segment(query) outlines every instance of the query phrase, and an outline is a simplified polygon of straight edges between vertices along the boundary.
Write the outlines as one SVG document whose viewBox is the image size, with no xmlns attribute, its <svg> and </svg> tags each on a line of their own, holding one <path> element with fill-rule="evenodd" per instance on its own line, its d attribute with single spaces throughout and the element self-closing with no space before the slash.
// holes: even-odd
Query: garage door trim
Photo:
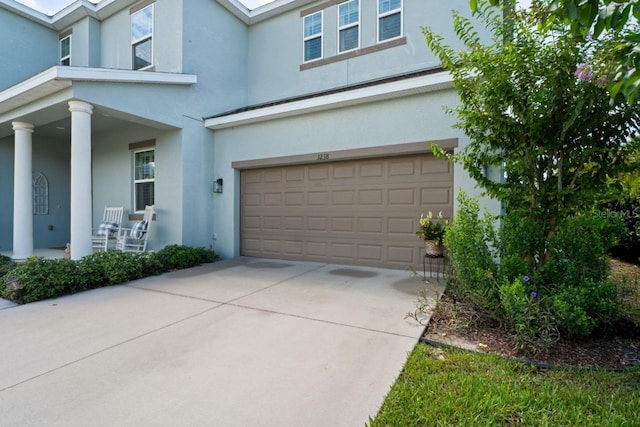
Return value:
<svg viewBox="0 0 640 427">
<path fill-rule="evenodd" d="M 322 162 L 331 162 L 347 160 L 357 160 L 361 159 L 416 154 L 427 154 L 432 152 L 430 144 L 434 143 L 446 151 L 450 151 L 458 146 L 458 138 L 450 138 L 450 139 L 390 145 L 333 151 L 320 152 L 298 155 L 284 156 L 232 162 L 232 167 L 237 170 L 241 170 L 271 167 L 308 164 Z"/>
</svg>

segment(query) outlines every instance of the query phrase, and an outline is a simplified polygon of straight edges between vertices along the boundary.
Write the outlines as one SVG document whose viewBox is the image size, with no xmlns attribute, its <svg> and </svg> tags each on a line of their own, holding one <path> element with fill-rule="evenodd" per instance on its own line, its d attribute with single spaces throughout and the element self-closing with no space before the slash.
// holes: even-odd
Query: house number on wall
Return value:
<svg viewBox="0 0 640 427">
<path fill-rule="evenodd" d="M 319 153 L 317 156 L 317 160 L 329 160 L 329 153 Z"/>
</svg>

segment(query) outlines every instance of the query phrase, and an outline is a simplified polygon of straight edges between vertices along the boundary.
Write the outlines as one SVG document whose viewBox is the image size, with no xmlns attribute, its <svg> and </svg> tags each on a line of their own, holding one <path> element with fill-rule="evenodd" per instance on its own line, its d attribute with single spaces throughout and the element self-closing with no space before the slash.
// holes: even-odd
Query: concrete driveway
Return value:
<svg viewBox="0 0 640 427">
<path fill-rule="evenodd" d="M 407 272 L 381 269 L 243 257 L 65 297 L 0 310 L 0 426 L 46 425 L 75 426 L 361 426 L 375 415 L 423 328 L 404 316 L 415 308 L 418 289 L 435 290 Z"/>
</svg>

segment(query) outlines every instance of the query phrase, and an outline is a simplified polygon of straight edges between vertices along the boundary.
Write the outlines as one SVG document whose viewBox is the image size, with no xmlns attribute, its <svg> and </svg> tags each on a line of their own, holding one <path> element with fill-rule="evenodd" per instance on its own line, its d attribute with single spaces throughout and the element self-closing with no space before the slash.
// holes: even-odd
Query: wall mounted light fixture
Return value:
<svg viewBox="0 0 640 427">
<path fill-rule="evenodd" d="M 222 178 L 218 178 L 214 183 L 214 193 L 218 193 L 219 194 L 223 193 L 223 180 Z"/>
</svg>

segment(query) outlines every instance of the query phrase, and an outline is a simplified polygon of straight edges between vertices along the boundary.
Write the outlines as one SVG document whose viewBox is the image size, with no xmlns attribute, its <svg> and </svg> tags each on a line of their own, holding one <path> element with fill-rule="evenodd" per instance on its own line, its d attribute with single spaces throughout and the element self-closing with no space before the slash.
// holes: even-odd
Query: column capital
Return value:
<svg viewBox="0 0 640 427">
<path fill-rule="evenodd" d="M 93 114 L 93 107 L 91 104 L 81 101 L 77 101 L 73 100 L 68 102 L 69 106 L 69 111 L 74 112 L 82 112 L 86 113 L 90 115 Z"/>
<path fill-rule="evenodd" d="M 31 134 L 34 130 L 34 125 L 30 123 L 26 122 L 17 121 L 13 121 L 12 124 L 14 132 L 15 131 L 20 131 L 31 132 Z"/>
</svg>

